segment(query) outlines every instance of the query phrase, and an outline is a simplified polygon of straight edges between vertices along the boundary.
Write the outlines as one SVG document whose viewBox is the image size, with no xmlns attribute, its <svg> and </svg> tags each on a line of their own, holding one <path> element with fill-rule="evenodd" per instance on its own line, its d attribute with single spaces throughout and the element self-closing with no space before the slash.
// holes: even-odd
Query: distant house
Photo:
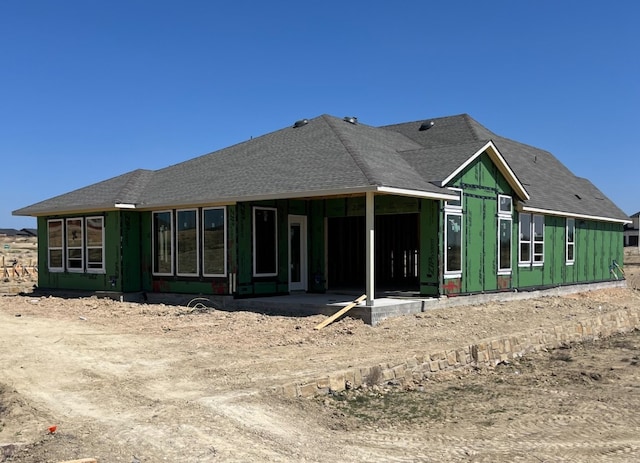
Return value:
<svg viewBox="0 0 640 463">
<path fill-rule="evenodd" d="M 640 211 L 630 216 L 632 222 L 624 225 L 624 246 L 639 246 L 640 225 L 639 221 L 640 215 Z"/>
<path fill-rule="evenodd" d="M 19 230 L 15 229 L 0 229 L 0 236 L 15 237 L 15 236 L 24 237 L 37 237 L 37 229 L 30 229 L 24 228 Z"/>
<path fill-rule="evenodd" d="M 365 125 L 355 119 L 322 115 L 257 138 L 159 170 L 137 170 L 19 209 L 14 215 L 38 217 L 39 288 L 97 291 L 202 294 L 232 298 L 351 289 L 367 292 L 367 305 L 373 305 L 377 293 L 400 290 L 423 296 L 460 295 L 477 293 L 535 289 L 611 280 L 613 261 L 623 262 L 623 227 L 630 219 L 587 179 L 577 177 L 549 152 L 496 135 L 466 114 L 379 127 Z"/>
</svg>

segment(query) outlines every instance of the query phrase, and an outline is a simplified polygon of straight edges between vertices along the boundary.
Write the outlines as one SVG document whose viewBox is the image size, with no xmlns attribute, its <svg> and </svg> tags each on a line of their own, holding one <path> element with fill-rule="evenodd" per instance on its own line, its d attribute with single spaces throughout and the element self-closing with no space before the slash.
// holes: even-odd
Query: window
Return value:
<svg viewBox="0 0 640 463">
<path fill-rule="evenodd" d="M 449 188 L 453 193 L 458 195 L 460 199 L 456 200 L 450 200 L 446 201 L 445 206 L 446 209 L 451 209 L 462 210 L 463 192 L 463 190 L 459 188 L 455 188 L 451 187 L 453 188 Z"/>
<path fill-rule="evenodd" d="M 445 245 L 445 262 L 444 277 L 461 277 L 462 273 L 462 232 L 463 218 L 462 213 L 463 207 L 463 190 L 459 188 L 448 188 L 458 195 L 459 199 L 445 202 L 445 231 L 444 235 Z"/>
<path fill-rule="evenodd" d="M 209 209 L 203 209 L 202 216 L 202 244 L 203 266 L 203 274 L 206 276 L 226 276 L 226 257 L 227 253 L 226 242 L 226 219 L 225 208 L 211 208 Z"/>
<path fill-rule="evenodd" d="M 575 252 L 575 219 L 567 218 L 566 221 L 566 265 L 573 265 L 575 257 L 574 250 Z"/>
<path fill-rule="evenodd" d="M 84 268 L 83 262 L 84 258 L 83 253 L 83 218 L 71 218 L 66 220 L 66 267 L 69 272 L 83 272 Z"/>
<path fill-rule="evenodd" d="M 461 276 L 462 268 L 461 269 L 462 257 L 462 213 L 446 212 L 445 217 L 446 224 L 445 227 L 445 276 Z"/>
<path fill-rule="evenodd" d="M 197 276 L 199 267 L 198 244 L 198 216 L 196 208 L 189 210 L 178 210 L 176 213 L 176 228 L 177 236 L 176 240 L 177 244 L 176 250 L 177 270 L 177 274 L 183 276 Z"/>
<path fill-rule="evenodd" d="M 210 277 L 226 277 L 227 267 L 226 228 L 226 207 L 221 207 L 201 209 L 186 209 L 170 211 L 159 211 L 153 213 L 153 275 L 173 275 L 191 277 L 205 276 Z"/>
<path fill-rule="evenodd" d="M 153 274 L 158 275 L 173 275 L 173 236 L 172 211 L 153 212 Z"/>
<path fill-rule="evenodd" d="M 498 274 L 511 274 L 511 253 L 512 247 L 511 243 L 512 229 L 512 198 L 504 195 L 498 195 Z"/>
<path fill-rule="evenodd" d="M 105 271 L 104 258 L 104 217 L 88 217 L 86 220 L 86 268 L 88 273 L 101 273 Z"/>
<path fill-rule="evenodd" d="M 510 196 L 502 195 L 498 195 L 498 213 L 501 214 L 506 214 L 510 216 L 511 216 L 512 212 L 512 199 Z"/>
<path fill-rule="evenodd" d="M 521 213 L 519 220 L 520 237 L 519 250 L 519 264 L 543 265 L 544 261 L 544 216 Z"/>
<path fill-rule="evenodd" d="M 276 276 L 278 263 L 277 254 L 277 210 L 273 208 L 254 207 L 253 212 L 253 225 L 254 272 L 254 276 Z"/>
<path fill-rule="evenodd" d="M 63 219 L 48 220 L 48 268 L 50 272 L 60 272 L 64 271 L 63 256 L 63 248 L 64 234 Z"/>
<path fill-rule="evenodd" d="M 88 217 L 82 218 L 52 219 L 47 222 L 48 269 L 52 272 L 69 272 L 80 273 L 85 271 L 89 273 L 101 273 L 105 272 L 104 253 L 104 217 Z"/>
<path fill-rule="evenodd" d="M 544 216 L 540 215 L 533 215 L 533 238 L 534 242 L 533 261 L 533 265 L 542 265 L 544 261 Z"/>
</svg>

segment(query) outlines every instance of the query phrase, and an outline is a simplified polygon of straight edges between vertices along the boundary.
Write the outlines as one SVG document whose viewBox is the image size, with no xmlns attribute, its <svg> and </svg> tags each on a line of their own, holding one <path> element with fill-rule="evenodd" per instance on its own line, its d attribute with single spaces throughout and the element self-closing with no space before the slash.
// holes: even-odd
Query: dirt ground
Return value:
<svg viewBox="0 0 640 463">
<path fill-rule="evenodd" d="M 93 298 L 68 299 L 9 294 L 18 286 L 27 292 L 33 282 L 2 282 L 5 293 L 0 299 L 0 462 L 53 462 L 92 457 L 101 462 L 322 462 L 327 461 L 450 462 L 640 462 L 640 333 L 636 332 L 532 355 L 507 364 L 448 374 L 406 390 L 391 385 L 312 399 L 286 399 L 269 392 L 270 387 L 319 376 L 351 366 L 366 366 L 406 359 L 417 353 L 464 346 L 476 341 L 531 328 L 553 326 L 597 313 L 640 305 L 640 256 L 635 249 L 624 260 L 629 288 L 604 290 L 561 297 L 553 297 L 443 309 L 387 320 L 374 328 L 347 317 L 319 331 L 313 329 L 324 317 L 280 317 L 248 312 L 194 311 L 186 307 L 129 303 Z"/>
</svg>

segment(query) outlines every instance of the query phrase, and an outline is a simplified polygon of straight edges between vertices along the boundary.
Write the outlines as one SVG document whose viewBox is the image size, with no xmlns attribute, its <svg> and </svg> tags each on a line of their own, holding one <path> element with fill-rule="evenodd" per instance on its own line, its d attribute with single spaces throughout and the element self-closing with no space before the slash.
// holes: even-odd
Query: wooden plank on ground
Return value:
<svg viewBox="0 0 640 463">
<path fill-rule="evenodd" d="M 362 295 L 339 311 L 329 317 L 315 327 L 314 329 L 319 330 L 331 323 L 364 300 L 366 299 L 367 295 Z"/>
</svg>

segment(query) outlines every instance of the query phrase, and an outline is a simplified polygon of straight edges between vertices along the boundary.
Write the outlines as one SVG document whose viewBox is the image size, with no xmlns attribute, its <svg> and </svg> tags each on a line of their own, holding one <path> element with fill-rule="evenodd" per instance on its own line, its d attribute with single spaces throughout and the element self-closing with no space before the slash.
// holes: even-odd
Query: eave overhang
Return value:
<svg viewBox="0 0 640 463">
<path fill-rule="evenodd" d="M 524 205 L 521 205 L 516 208 L 519 212 L 564 217 L 598 221 L 625 224 L 632 223 L 632 221 L 623 219 L 614 218 L 584 214 L 553 210 L 540 208 L 528 207 Z"/>
<path fill-rule="evenodd" d="M 122 203 L 95 205 L 89 208 L 85 207 L 75 207 L 33 210 L 28 213 L 21 213 L 20 210 L 13 211 L 12 215 L 30 216 L 34 217 L 78 214 L 99 213 L 108 211 L 127 210 L 145 211 L 158 210 L 164 208 L 176 208 L 206 206 L 215 206 L 232 205 L 242 202 L 254 202 L 285 199 L 315 199 L 329 197 L 363 195 L 369 192 L 377 194 L 404 196 L 436 200 L 456 200 L 458 196 L 444 192 L 433 192 L 386 186 L 366 186 L 360 187 L 324 190 L 288 192 L 230 197 L 226 197 L 187 201 L 166 202 L 150 204 L 140 203 Z"/>
<path fill-rule="evenodd" d="M 359 187 L 323 190 L 288 192 L 280 192 L 276 193 L 220 198 L 216 198 L 200 201 L 192 201 L 187 204 L 182 202 L 155 204 L 142 204 L 136 205 L 136 210 L 157 210 L 158 208 L 213 205 L 230 205 L 242 202 L 255 202 L 272 200 L 291 199 L 314 199 L 346 196 L 363 195 L 367 193 L 407 196 L 419 198 L 438 200 L 457 200 L 458 196 L 444 192 L 432 192 L 384 186 L 366 186 Z"/>
</svg>

